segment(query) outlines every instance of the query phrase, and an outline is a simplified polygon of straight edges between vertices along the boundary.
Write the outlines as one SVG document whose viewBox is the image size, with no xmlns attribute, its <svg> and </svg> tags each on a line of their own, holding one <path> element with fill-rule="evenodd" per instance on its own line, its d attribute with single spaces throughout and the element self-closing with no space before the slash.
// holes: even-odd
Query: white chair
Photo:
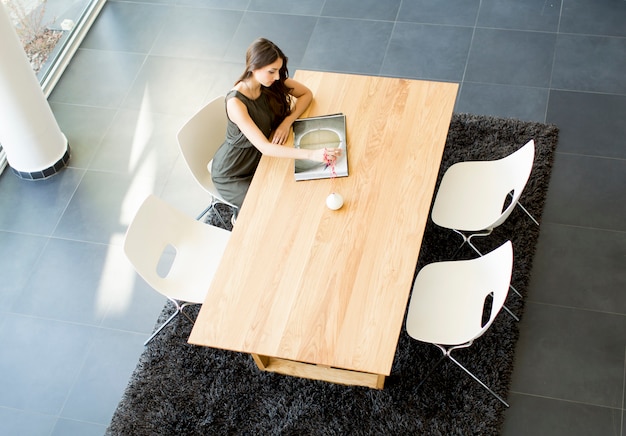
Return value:
<svg viewBox="0 0 626 436">
<path fill-rule="evenodd" d="M 210 170 L 210 163 L 218 149 L 225 139 L 227 124 L 227 120 L 224 95 L 212 100 L 203 107 L 184 124 L 176 135 L 181 153 L 194 178 L 199 184 L 211 197 L 211 204 L 197 217 L 198 221 L 218 203 L 223 203 L 237 210 L 236 206 L 223 199 L 212 182 Z M 219 213 L 217 213 L 218 218 L 226 225 Z"/>
<path fill-rule="evenodd" d="M 429 264 L 420 270 L 414 284 L 406 321 L 406 329 L 409 336 L 420 341 L 434 344 L 442 351 L 443 355 L 424 377 L 418 387 L 426 380 L 437 366 L 447 357 L 462 369 L 504 404 L 508 407 L 507 403 L 498 395 L 454 358 L 451 354 L 454 350 L 471 346 L 474 340 L 483 335 L 491 325 L 502 307 L 507 296 L 512 271 L 513 251 L 511 241 L 507 242 L 486 255 L 470 260 L 447 261 Z M 487 309 L 489 316 L 487 322 L 483 321 L 483 315 Z"/>
<path fill-rule="evenodd" d="M 183 310 L 186 306 L 203 302 L 230 236 L 229 231 L 200 222 L 182 213 L 154 195 L 149 195 L 140 207 L 127 230 L 123 247 L 126 255 L 139 275 L 153 288 L 174 303 L 176 310 L 148 339 L 144 345 L 149 343 L 178 313 L 182 314 L 193 323 L 194 322 Z"/>
<path fill-rule="evenodd" d="M 458 162 L 447 169 L 441 181 L 433 206 L 431 216 L 436 225 L 453 230 L 463 238 L 462 247 L 466 242 L 476 253 L 481 254 L 471 241 L 473 237 L 490 235 L 493 230 L 507 219 L 517 204 L 531 173 L 535 151 L 534 140 L 530 140 L 527 144 L 508 156 L 499 160 Z"/>
</svg>

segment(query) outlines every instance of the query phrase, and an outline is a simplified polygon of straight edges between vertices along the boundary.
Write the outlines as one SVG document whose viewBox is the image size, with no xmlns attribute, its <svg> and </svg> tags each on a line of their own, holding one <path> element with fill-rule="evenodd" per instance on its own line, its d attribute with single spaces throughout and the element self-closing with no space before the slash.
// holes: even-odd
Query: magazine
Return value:
<svg viewBox="0 0 626 436">
<path fill-rule="evenodd" d="M 346 123 L 344 114 L 339 113 L 328 115 L 298 119 L 293 123 L 294 139 L 294 146 L 298 148 L 314 149 L 327 148 L 342 148 L 342 154 L 336 161 L 334 167 L 334 175 L 331 167 L 324 163 L 306 160 L 295 160 L 295 181 L 348 176 L 348 167 L 346 137 Z"/>
</svg>

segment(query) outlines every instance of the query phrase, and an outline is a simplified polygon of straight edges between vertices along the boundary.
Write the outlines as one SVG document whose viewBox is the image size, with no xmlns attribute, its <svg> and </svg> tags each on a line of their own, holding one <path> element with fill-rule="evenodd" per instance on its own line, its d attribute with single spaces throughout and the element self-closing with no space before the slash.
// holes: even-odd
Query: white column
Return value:
<svg viewBox="0 0 626 436">
<path fill-rule="evenodd" d="M 26 179 L 40 179 L 49 177 L 64 167 L 69 159 L 69 145 L 56 121 L 39 83 L 24 51 L 4 5 L 0 1 L 0 142 L 6 152 L 8 163 L 17 175 Z"/>
</svg>

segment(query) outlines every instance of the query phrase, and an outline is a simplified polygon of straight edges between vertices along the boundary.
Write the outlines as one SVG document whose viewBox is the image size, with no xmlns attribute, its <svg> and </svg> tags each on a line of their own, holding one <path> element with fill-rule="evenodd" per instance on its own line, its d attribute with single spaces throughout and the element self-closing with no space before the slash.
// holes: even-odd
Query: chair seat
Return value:
<svg viewBox="0 0 626 436">
<path fill-rule="evenodd" d="M 203 302 L 230 237 L 229 231 L 200 222 L 184 214 L 155 196 L 150 194 L 143 202 L 128 228 L 124 241 L 124 252 L 138 274 L 156 291 L 170 299 L 176 305 L 177 311 L 145 342 L 148 343 L 178 312 L 183 314 L 183 308 L 190 303 L 198 304 Z"/>
<path fill-rule="evenodd" d="M 476 259 L 440 262 L 427 265 L 419 271 L 414 284 L 406 324 L 408 334 L 415 339 L 425 342 L 447 345 L 457 345 L 466 343 L 475 339 L 484 333 L 504 303 L 508 292 L 512 268 L 512 245 L 510 241 L 490 253 Z M 483 310 L 487 296 L 494 293 L 489 323 L 482 326 Z"/>
<path fill-rule="evenodd" d="M 534 141 L 531 140 L 516 152 L 502 159 L 490 161 L 474 161 L 455 163 L 445 172 L 437 192 L 431 215 L 433 222 L 441 227 L 468 232 L 475 232 L 492 229 L 505 221 L 515 207 L 531 173 L 534 156 Z"/>
</svg>

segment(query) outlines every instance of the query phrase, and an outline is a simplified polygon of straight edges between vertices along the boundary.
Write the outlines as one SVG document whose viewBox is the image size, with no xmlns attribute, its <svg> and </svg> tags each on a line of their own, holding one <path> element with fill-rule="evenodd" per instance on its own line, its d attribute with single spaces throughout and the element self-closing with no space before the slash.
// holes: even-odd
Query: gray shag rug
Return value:
<svg viewBox="0 0 626 436">
<path fill-rule="evenodd" d="M 506 407 L 451 362 L 446 359 L 418 390 L 417 385 L 426 372 L 442 355 L 435 346 L 412 340 L 402 329 L 391 374 L 382 390 L 332 384 L 259 371 L 250 356 L 233 352 L 190 345 L 186 342 L 193 325 L 183 317 L 179 316 L 145 348 L 107 430 L 107 435 L 257 435 L 440 435 L 498 435 Z M 559 130 L 552 125 L 455 113 L 452 120 L 439 176 L 453 163 L 468 160 L 486 160 L 504 157 L 534 138 L 537 147 L 534 167 L 520 203 L 540 222 Z M 506 398 L 510 381 L 519 325 L 503 310 L 488 332 L 467 349 L 456 351 L 456 358 L 500 395 Z M 506 222 L 487 238 L 479 238 L 475 243 L 486 252 L 511 239 L 514 245 L 515 257 L 512 283 L 523 295 L 528 284 L 539 228 L 518 206 Z M 428 263 L 450 259 L 461 240 L 454 232 L 437 228 L 429 219 L 416 271 Z M 523 313 L 523 299 L 510 293 L 506 305 L 520 317 Z M 230 228 L 230 212 L 229 208 L 218 208 Z M 169 303 L 157 322 L 157 326 L 173 311 Z M 469 248 L 461 251 L 457 258 L 470 258 L 474 255 Z M 221 226 L 213 214 L 206 221 Z M 188 312 L 194 317 L 199 309 L 197 305 Z"/>
</svg>

